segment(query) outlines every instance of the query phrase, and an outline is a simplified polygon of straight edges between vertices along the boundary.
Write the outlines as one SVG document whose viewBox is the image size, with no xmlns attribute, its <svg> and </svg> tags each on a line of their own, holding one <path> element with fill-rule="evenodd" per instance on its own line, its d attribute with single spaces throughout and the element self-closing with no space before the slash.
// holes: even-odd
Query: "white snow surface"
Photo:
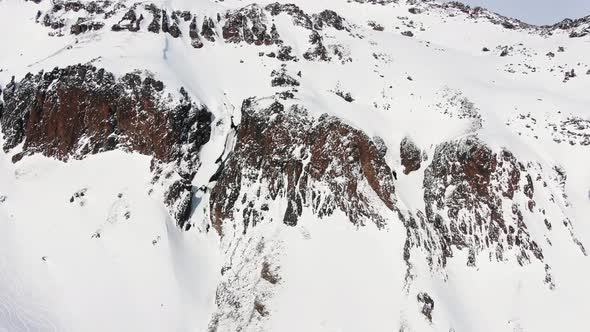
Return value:
<svg viewBox="0 0 590 332">
<path fill-rule="evenodd" d="M 412 210 L 424 208 L 422 184 L 424 168 L 407 176 L 401 172 L 399 143 L 407 135 L 431 158 L 437 144 L 474 133 L 494 149 L 507 148 L 522 162 L 533 161 L 548 170 L 559 164 L 566 172 L 569 206 L 563 208 L 572 223 L 577 238 L 590 250 L 590 145 L 556 143 L 552 127 L 544 125 L 576 117 L 590 122 L 590 57 L 590 38 L 571 38 L 559 31 L 550 36 L 505 29 L 484 20 L 474 21 L 459 13 L 433 9 L 414 16 L 406 3 L 374 5 L 341 0 L 291 0 L 310 14 L 331 8 L 347 20 L 362 38 L 326 27 L 326 43 L 339 43 L 349 50 L 351 61 L 312 62 L 300 57 L 307 48 L 307 33 L 282 14 L 275 18 L 279 34 L 301 59 L 286 65 L 289 75 L 302 71 L 296 100 L 316 116 L 327 112 L 364 131 L 369 137 L 380 136 L 388 146 L 387 161 L 397 172 L 396 192 L 400 205 Z M 160 189 L 151 185 L 150 157 L 115 151 L 64 162 L 36 155 L 12 164 L 12 152 L 0 152 L 0 162 L 0 240 L 0 331 L 207 331 L 216 308 L 216 293 L 229 249 L 241 246 L 198 226 L 187 232 L 180 231 L 165 210 Z M 402 257 L 406 231 L 393 212 L 384 231 L 372 225 L 356 228 L 342 212 L 322 220 L 307 210 L 294 229 L 278 222 L 264 224 L 245 236 L 278 244 L 273 256 L 280 267 L 281 282 L 266 305 L 269 319 L 244 327 L 244 331 L 293 331 L 344 332 L 367 331 L 487 331 L 494 332 L 587 331 L 589 325 L 590 258 L 581 254 L 565 231 L 551 233 L 552 246 L 542 247 L 557 286 L 551 291 L 544 282 L 544 265 L 536 260 L 527 265 L 479 259 L 476 268 L 465 266 L 467 252 L 456 251 L 444 273 L 433 272 L 416 257 L 411 289 L 405 287 L 406 266 Z M 202 49 L 191 48 L 187 30 L 180 38 L 146 32 L 111 32 L 110 27 L 80 35 L 48 36 L 49 29 L 35 22 L 36 11 L 50 9 L 50 1 L 0 0 L 0 88 L 26 74 L 88 61 L 120 75 L 137 69 L 151 71 L 170 89 L 184 88 L 199 102 L 207 106 L 216 118 L 211 141 L 201 151 L 202 166 L 193 183 L 198 189 L 217 170 L 214 161 L 234 139 L 228 133 L 230 115 L 238 122 L 243 99 L 268 96 L 283 89 L 270 86 L 270 72 L 281 67 L 281 61 L 257 54 L 273 47 L 205 41 Z M 249 4 L 245 1 L 155 0 L 160 7 L 212 15 Z M 454 98 L 471 100 L 482 120 L 482 128 L 474 128 L 474 121 L 456 115 L 461 111 Z M 432 323 L 421 314 L 416 293 L 426 291 L 435 301 Z M 208 196 L 203 196 L 191 220 L 199 226 L 208 223 Z M 356 99 L 349 104 L 332 92 L 339 87 Z M 514 46 L 509 56 L 499 57 L 502 45 Z M 564 72 L 574 69 L 578 76 L 563 83 Z M 366 23 L 375 20 L 385 31 L 373 31 Z M 532 233 L 544 229 L 544 225 L 529 225 Z M 233 331 L 232 324 L 219 326 L 219 331 Z M 410 20 L 424 31 L 403 26 Z M 518 115 L 529 115 L 537 120 L 532 124 Z M 275 220 L 282 220 L 281 209 L 277 207 Z M 414 38 L 399 34 L 412 29 Z M 241 257 L 248 274 L 248 257 Z M 70 201 L 76 191 L 85 195 Z"/>
</svg>

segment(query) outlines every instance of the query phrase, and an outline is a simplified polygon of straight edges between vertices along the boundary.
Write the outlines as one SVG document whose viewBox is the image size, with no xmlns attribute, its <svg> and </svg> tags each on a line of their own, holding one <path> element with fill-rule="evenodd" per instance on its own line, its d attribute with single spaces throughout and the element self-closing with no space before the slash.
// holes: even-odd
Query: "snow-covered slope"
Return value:
<svg viewBox="0 0 590 332">
<path fill-rule="evenodd" d="M 590 19 L 567 20 L 552 26 L 534 26 L 478 8 L 427 1 L 293 0 L 289 2 L 225 0 L 88 1 L 0 0 L 0 128 L 0 241 L 0 331 L 556 331 L 585 331 L 588 324 L 590 217 L 590 37 Z"/>
</svg>

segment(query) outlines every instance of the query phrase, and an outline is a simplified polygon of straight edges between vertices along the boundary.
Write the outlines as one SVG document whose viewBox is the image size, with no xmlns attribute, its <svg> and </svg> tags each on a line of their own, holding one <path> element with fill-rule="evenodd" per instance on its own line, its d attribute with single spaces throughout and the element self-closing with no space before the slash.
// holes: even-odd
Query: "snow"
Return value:
<svg viewBox="0 0 590 332">
<path fill-rule="evenodd" d="M 151 178 L 148 157 L 114 151 L 76 161 L 64 163 L 37 156 L 26 158 L 18 164 L 12 164 L 4 154 L 0 157 L 2 192 L 8 195 L 1 208 L 0 231 L 4 245 L 0 261 L 2 266 L 0 291 L 1 297 L 0 326 L 7 331 L 36 330 L 78 330 L 82 327 L 87 330 L 135 330 L 152 331 L 193 329 L 197 326 L 206 327 L 213 304 L 219 266 L 216 238 L 198 233 L 182 233 L 170 219 L 159 197 L 148 193 Z M 87 189 L 82 200 L 69 201 L 73 194 L 83 188 Z M 129 212 L 129 219 L 125 218 L 125 212 Z M 93 237 L 98 231 L 101 237 Z"/>
<path fill-rule="evenodd" d="M 285 236 L 286 248 L 281 273 L 288 277 L 288 285 L 276 296 L 277 310 L 271 318 L 270 329 L 276 331 L 356 331 L 365 330 L 376 331 L 395 330 L 399 324 L 404 294 L 402 289 L 405 266 L 402 258 L 398 253 L 403 250 L 403 226 L 389 232 L 381 232 L 374 227 L 358 230 L 347 221 L 347 217 L 342 214 L 332 216 L 320 222 L 313 221 L 313 216 L 308 216 L 299 229 L 290 229 Z"/>
</svg>

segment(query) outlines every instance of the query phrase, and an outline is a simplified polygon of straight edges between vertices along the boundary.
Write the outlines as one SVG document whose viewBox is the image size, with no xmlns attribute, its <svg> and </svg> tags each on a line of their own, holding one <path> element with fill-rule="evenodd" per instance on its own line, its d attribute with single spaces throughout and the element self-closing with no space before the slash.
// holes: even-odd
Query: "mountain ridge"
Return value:
<svg viewBox="0 0 590 332">
<path fill-rule="evenodd" d="M 21 26 L 28 38 L 17 32 L 0 36 L 0 43 L 12 46 L 0 55 L 0 145 L 0 237 L 8 246 L 0 258 L 0 315 L 0 330 L 286 331 L 524 331 L 577 330 L 588 324 L 582 303 L 590 290 L 583 279 L 590 268 L 586 250 L 590 235 L 588 224 L 590 119 L 586 89 L 590 76 L 584 23 L 551 30 L 529 27 L 480 9 L 426 2 L 403 2 L 378 5 L 354 2 L 309 1 L 244 3 L 240 1 L 208 2 L 28 2 L 0 1 L 0 30 Z"/>
</svg>

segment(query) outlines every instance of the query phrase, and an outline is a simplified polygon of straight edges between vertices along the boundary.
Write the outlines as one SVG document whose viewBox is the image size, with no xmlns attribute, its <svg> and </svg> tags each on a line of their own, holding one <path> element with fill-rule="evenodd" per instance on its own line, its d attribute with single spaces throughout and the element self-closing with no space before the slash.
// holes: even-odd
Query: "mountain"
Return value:
<svg viewBox="0 0 590 332">
<path fill-rule="evenodd" d="M 0 0 L 0 243 L 0 331 L 456 331 L 585 331 L 590 324 L 588 308 L 590 261 L 590 95 L 590 16 L 549 26 L 535 26 L 479 8 L 457 3 L 409 0 L 292 0 L 288 2 L 224 0 L 86 1 Z"/>
</svg>

